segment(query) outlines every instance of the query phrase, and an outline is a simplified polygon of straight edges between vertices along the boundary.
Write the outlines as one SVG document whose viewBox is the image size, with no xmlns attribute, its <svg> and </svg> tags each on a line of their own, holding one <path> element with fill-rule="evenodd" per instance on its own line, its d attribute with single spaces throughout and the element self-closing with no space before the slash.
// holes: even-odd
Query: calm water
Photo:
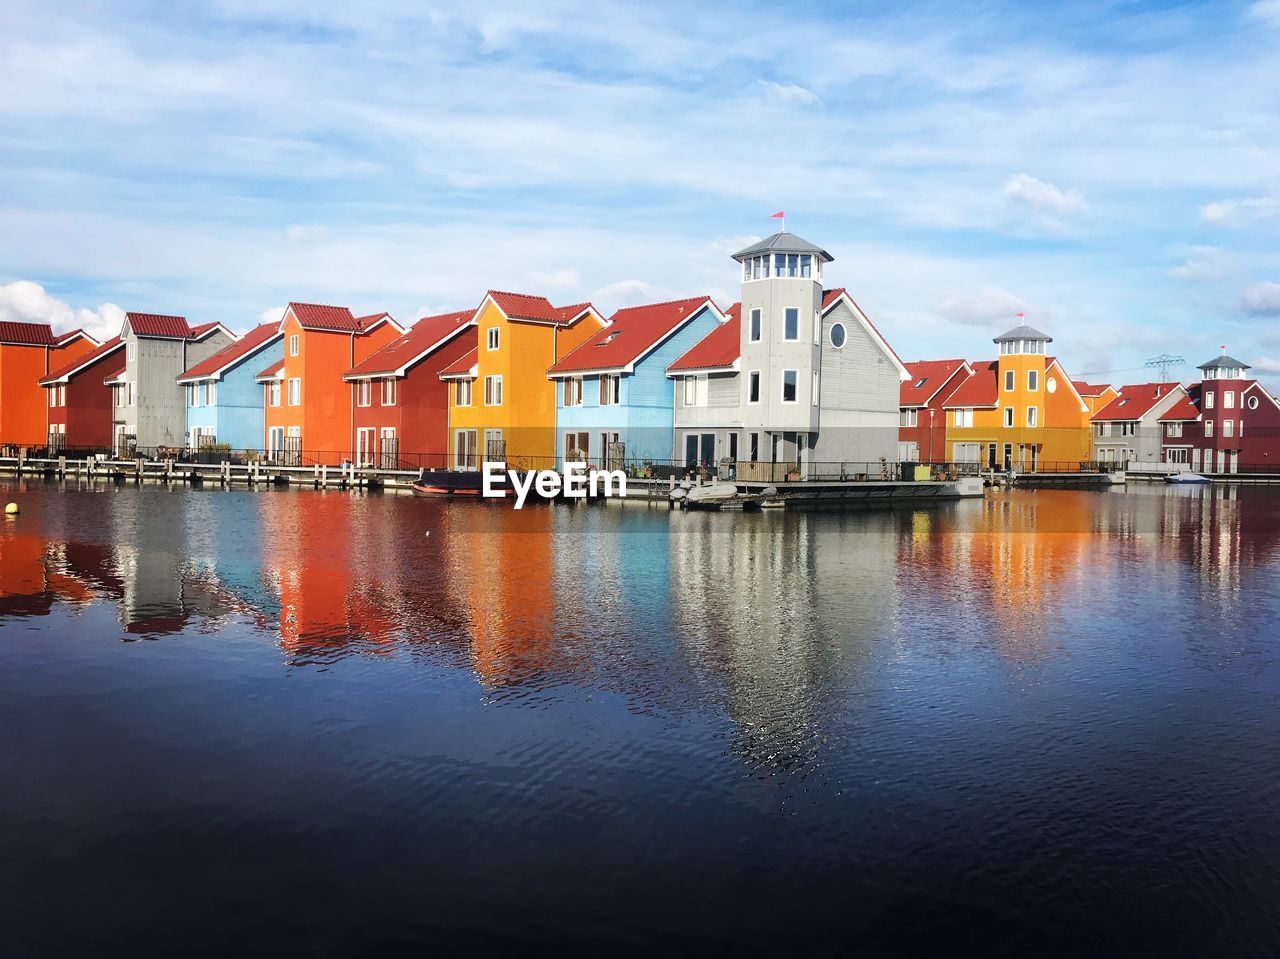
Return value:
<svg viewBox="0 0 1280 959">
<path fill-rule="evenodd" d="M 693 515 L 631 505 L 524 509 L 368 495 L 14 484 L 0 488 L 24 510 L 0 526 L 0 922 L 7 955 L 61 954 L 137 945 L 142 951 L 423 954 L 425 946 L 597 945 L 606 951 L 784 952 L 1055 954 L 1275 955 L 1280 934 L 1280 489 L 1019 492 L 927 511 L 841 514 Z"/>
</svg>

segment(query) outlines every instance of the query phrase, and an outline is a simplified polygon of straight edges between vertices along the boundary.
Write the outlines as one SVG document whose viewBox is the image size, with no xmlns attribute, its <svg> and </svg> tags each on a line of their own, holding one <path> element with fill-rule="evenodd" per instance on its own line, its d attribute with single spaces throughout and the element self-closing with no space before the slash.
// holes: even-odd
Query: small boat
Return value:
<svg viewBox="0 0 1280 959">
<path fill-rule="evenodd" d="M 1189 472 L 1179 472 L 1181 473 L 1167 474 L 1164 478 L 1164 482 L 1172 484 L 1206 484 L 1211 482 L 1211 480 L 1200 474 Z"/>
<path fill-rule="evenodd" d="M 704 485 L 694 486 L 688 490 L 684 498 L 686 507 L 716 504 L 735 499 L 738 494 L 736 484 L 727 482 L 712 482 Z"/>
<path fill-rule="evenodd" d="M 483 475 L 477 471 L 443 470 L 423 470 L 418 479 L 411 485 L 414 495 L 431 496 L 448 495 L 481 496 L 483 488 Z M 504 489 L 499 492 L 505 496 L 508 492 Z"/>
</svg>

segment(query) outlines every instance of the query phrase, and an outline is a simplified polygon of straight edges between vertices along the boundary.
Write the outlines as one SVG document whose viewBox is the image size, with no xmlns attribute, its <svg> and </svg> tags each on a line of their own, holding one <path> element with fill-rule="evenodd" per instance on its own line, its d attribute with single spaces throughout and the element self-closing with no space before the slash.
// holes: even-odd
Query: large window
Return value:
<svg viewBox="0 0 1280 959">
<path fill-rule="evenodd" d="M 620 376 L 615 374 L 601 374 L 599 381 L 599 402 L 601 406 L 620 404 Z"/>
<path fill-rule="evenodd" d="M 704 375 L 689 376 L 683 377 L 684 404 L 687 407 L 699 407 L 707 405 L 708 377 Z"/>
<path fill-rule="evenodd" d="M 900 426 L 907 427 L 914 427 L 918 425 L 918 410 L 913 408 L 904 408 L 900 410 Z"/>
<path fill-rule="evenodd" d="M 799 310 L 795 308 L 786 308 L 784 312 L 784 340 L 791 341 L 798 341 L 798 333 Z"/>
<path fill-rule="evenodd" d="M 498 406 L 502 405 L 503 397 L 502 398 L 503 378 L 501 375 L 489 375 L 484 378 L 484 406 Z"/>
<path fill-rule="evenodd" d="M 301 378 L 292 378 L 288 380 L 287 389 L 287 402 L 289 406 L 297 406 L 301 404 Z"/>
<path fill-rule="evenodd" d="M 472 404 L 473 382 L 470 378 L 456 381 L 454 398 L 456 407 L 470 407 Z"/>
<path fill-rule="evenodd" d="M 1175 438 L 1183 436 L 1183 424 L 1180 422 L 1170 422 L 1166 424 L 1165 432 L 1167 437 Z"/>
<path fill-rule="evenodd" d="M 798 370 L 782 370 L 781 393 L 781 403 L 797 403 L 798 379 Z"/>
<path fill-rule="evenodd" d="M 385 407 L 396 405 L 396 390 L 397 382 L 395 378 L 388 377 L 383 379 L 381 385 L 381 405 Z"/>
<path fill-rule="evenodd" d="M 563 400 L 563 406 L 568 407 L 580 406 L 583 401 L 583 381 L 581 377 L 571 377 L 565 379 L 562 386 Z"/>
<path fill-rule="evenodd" d="M 748 373 L 748 393 L 747 402 L 751 404 L 758 404 L 760 401 L 760 371 L 753 370 Z"/>
<path fill-rule="evenodd" d="M 971 428 L 973 425 L 973 409 L 956 409 L 953 414 L 953 425 L 957 428 Z"/>
<path fill-rule="evenodd" d="M 749 337 L 751 342 L 760 342 L 762 335 L 762 311 L 759 309 L 751 309 L 749 316 Z"/>
<path fill-rule="evenodd" d="M 1228 409 L 1234 408 L 1235 395 L 1234 391 L 1224 391 L 1222 395 L 1223 397 L 1223 408 Z"/>
</svg>

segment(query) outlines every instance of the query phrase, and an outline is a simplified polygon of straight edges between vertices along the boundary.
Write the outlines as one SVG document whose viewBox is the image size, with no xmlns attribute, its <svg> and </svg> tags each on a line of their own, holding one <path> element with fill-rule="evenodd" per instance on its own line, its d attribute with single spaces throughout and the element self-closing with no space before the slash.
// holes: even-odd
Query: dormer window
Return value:
<svg viewBox="0 0 1280 959">
<path fill-rule="evenodd" d="M 927 382 L 927 377 L 922 377 L 914 383 L 913 389 L 918 389 L 922 388 Z"/>
<path fill-rule="evenodd" d="M 595 344 L 596 347 L 604 346 L 612 342 L 617 336 L 619 332 L 615 331 L 610 333 Z"/>
</svg>

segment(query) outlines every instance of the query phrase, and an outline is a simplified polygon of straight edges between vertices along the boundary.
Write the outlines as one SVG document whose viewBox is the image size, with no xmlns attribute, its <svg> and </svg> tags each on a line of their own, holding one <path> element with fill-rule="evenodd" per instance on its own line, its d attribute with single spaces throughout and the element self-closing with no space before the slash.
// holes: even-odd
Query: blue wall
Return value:
<svg viewBox="0 0 1280 959">
<path fill-rule="evenodd" d="M 636 364 L 634 373 L 622 375 L 619 404 L 601 407 L 599 403 L 599 375 L 583 375 L 583 404 L 567 408 L 563 404 L 563 380 L 556 380 L 557 458 L 563 458 L 566 432 L 587 431 L 590 435 L 590 460 L 598 466 L 602 460 L 600 432 L 618 432 L 626 448 L 626 460 L 670 461 L 674 440 L 674 383 L 665 374 L 666 368 L 718 325 L 716 314 L 705 308 L 690 317 L 681 328 Z"/>
<path fill-rule="evenodd" d="M 187 407 L 187 429 L 197 426 L 213 426 L 217 443 L 227 443 L 234 449 L 262 449 L 265 441 L 264 387 L 255 380 L 257 373 L 283 358 L 283 337 L 276 337 L 242 357 L 216 381 L 215 405 L 211 407 Z"/>
</svg>

